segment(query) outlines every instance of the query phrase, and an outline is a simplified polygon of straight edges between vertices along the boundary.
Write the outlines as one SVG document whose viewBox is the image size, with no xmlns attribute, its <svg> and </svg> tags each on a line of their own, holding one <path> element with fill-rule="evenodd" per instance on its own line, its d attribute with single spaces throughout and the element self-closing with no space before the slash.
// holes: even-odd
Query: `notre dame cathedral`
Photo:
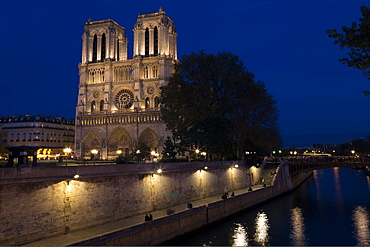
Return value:
<svg viewBox="0 0 370 247">
<path fill-rule="evenodd" d="M 96 21 L 88 20 L 84 27 L 82 50 L 82 61 L 79 65 L 79 82 L 78 99 L 76 110 L 75 155 L 76 159 L 92 159 L 92 150 L 95 158 L 107 160 L 116 158 L 120 152 L 127 157 L 139 143 L 144 143 L 159 156 L 163 148 L 164 139 L 171 135 L 166 129 L 165 124 L 161 119 L 159 99 L 160 87 L 167 83 L 173 72 L 174 64 L 177 60 L 177 35 L 174 24 L 161 7 L 156 13 L 139 14 L 134 29 L 133 58 L 128 59 L 127 46 L 128 41 L 125 34 L 125 28 L 120 25 L 112 19 Z"/>
</svg>

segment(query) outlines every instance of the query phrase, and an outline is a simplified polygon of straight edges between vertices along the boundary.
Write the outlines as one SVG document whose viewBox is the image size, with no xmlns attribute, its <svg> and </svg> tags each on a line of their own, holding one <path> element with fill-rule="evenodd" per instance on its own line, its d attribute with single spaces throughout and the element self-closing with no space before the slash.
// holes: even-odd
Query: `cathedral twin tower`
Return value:
<svg viewBox="0 0 370 247">
<path fill-rule="evenodd" d="M 156 156 L 161 154 L 164 140 L 171 134 L 166 131 L 165 125 L 161 119 L 159 100 L 160 87 L 167 83 L 173 72 L 173 66 L 177 59 L 177 34 L 173 22 L 161 8 L 157 12 L 148 14 L 140 14 L 134 27 L 134 45 L 133 58 L 128 60 L 127 49 L 127 39 L 125 35 L 125 29 L 113 20 L 89 21 L 85 24 L 82 49 L 82 61 L 79 65 L 79 74 L 80 78 L 76 111 L 75 153 L 76 159 L 115 159 L 120 152 L 127 157 L 139 143 L 145 143 Z"/>
</svg>

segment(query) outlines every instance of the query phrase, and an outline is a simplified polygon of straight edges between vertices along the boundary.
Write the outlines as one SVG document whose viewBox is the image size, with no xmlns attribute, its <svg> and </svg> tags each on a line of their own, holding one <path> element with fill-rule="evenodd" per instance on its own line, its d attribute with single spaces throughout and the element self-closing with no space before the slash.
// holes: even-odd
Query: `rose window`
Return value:
<svg viewBox="0 0 370 247">
<path fill-rule="evenodd" d="M 118 109 L 128 109 L 133 105 L 134 97 L 133 93 L 130 90 L 124 89 L 120 91 L 119 91 L 115 98 L 115 103 Z"/>
</svg>

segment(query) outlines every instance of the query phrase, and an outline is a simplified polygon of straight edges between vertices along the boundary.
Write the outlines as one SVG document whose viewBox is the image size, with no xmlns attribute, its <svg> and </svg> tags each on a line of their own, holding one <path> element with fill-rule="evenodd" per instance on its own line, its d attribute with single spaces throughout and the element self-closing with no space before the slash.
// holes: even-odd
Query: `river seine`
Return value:
<svg viewBox="0 0 370 247">
<path fill-rule="evenodd" d="M 185 239 L 180 240 L 172 245 L 195 246 L 296 246 L 334 246 L 353 246 L 357 245 L 370 246 L 370 181 L 363 171 L 346 168 L 334 168 L 315 171 L 312 177 L 307 180 L 295 191 L 251 209 L 230 219 L 222 221 L 205 230 L 193 234 Z"/>
</svg>

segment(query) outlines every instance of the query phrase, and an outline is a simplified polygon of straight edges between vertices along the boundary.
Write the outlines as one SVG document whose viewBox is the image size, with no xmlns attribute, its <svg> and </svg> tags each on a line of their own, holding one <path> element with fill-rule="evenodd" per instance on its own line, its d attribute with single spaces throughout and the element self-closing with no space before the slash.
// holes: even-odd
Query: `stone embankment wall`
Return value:
<svg viewBox="0 0 370 247">
<path fill-rule="evenodd" d="M 182 235 L 198 229 L 253 206 L 266 201 L 291 190 L 298 186 L 313 173 L 305 173 L 292 179 L 298 182 L 292 185 L 288 167 L 284 165 L 279 167 L 277 173 L 272 182 L 272 185 L 265 188 L 228 198 L 226 201 L 219 201 L 190 210 L 178 213 L 162 218 L 157 219 L 132 227 L 84 241 L 73 244 L 83 246 L 99 245 L 112 246 L 141 246 L 158 245 Z"/>
<path fill-rule="evenodd" d="M 254 167 L 250 168 L 239 162 L 235 162 L 189 163 L 147 164 L 96 166 L 4 168 L 0 169 L 0 245 L 16 245 L 66 233 L 130 216 L 213 195 L 222 193 L 225 187 L 232 189 L 244 188 L 258 181 L 260 177 L 260 170 Z M 204 217 L 192 216 L 198 211 L 192 211 L 187 218 L 179 219 L 181 228 L 186 232 L 195 229 L 196 223 L 187 224 L 186 221 L 204 223 Z M 166 231 L 178 232 L 172 223 L 168 222 Z M 72 179 L 75 174 L 81 175 L 78 179 Z M 159 175 L 156 171 L 160 168 L 164 171 Z M 160 224 L 157 220 L 150 224 Z M 161 232 L 159 228 L 150 230 Z M 284 190 L 284 185 L 278 190 Z M 235 168 L 236 163 L 239 167 Z M 208 169 L 203 168 L 207 165 Z"/>
</svg>

